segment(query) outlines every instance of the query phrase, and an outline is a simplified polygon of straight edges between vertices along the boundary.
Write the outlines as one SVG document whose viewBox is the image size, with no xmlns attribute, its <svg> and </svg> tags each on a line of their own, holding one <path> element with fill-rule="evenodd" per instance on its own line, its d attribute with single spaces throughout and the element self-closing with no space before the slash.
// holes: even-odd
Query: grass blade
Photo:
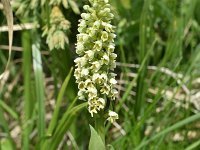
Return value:
<svg viewBox="0 0 200 150">
<path fill-rule="evenodd" d="M 193 150 L 199 146 L 200 146 L 200 140 L 197 140 L 197 141 L 188 146 L 185 150 Z"/>
<path fill-rule="evenodd" d="M 64 82 L 62 86 L 58 95 L 58 97 L 56 103 L 55 110 L 54 110 L 52 118 L 47 132 L 47 136 L 51 136 L 54 129 L 57 123 L 58 116 L 61 104 L 65 91 L 66 88 L 68 84 L 71 77 L 72 72 L 73 68 L 72 67 Z"/>
<path fill-rule="evenodd" d="M 141 116 L 141 112 L 143 112 L 145 95 L 146 94 L 145 87 L 145 83 L 146 85 L 144 78 L 145 80 L 146 73 L 147 61 L 148 61 L 149 57 L 147 57 L 147 60 L 144 64 L 141 70 L 138 74 L 137 84 L 136 93 L 136 103 L 134 107 L 134 111 L 135 117 L 136 119 L 140 114 Z M 144 1 L 143 11 L 142 12 L 141 17 L 139 37 L 140 37 L 139 42 L 139 62 L 142 63 L 145 57 L 145 55 L 147 47 L 147 22 L 148 20 L 147 15 L 149 7 L 151 0 L 147 0 L 149 1 Z"/>
<path fill-rule="evenodd" d="M 48 146 L 51 146 L 47 149 L 51 150 L 53 150 L 57 149 L 57 147 L 61 141 L 63 137 L 69 128 L 72 123 L 75 116 L 79 111 L 80 113 L 80 110 L 87 106 L 87 102 L 80 104 L 72 108 L 67 110 L 61 119 L 56 129 L 55 133 L 51 139 L 50 139 L 49 143 L 52 143 L 49 145 L 48 143 Z M 45 150 L 47 145 L 46 144 L 44 149 L 43 147 L 44 150 Z M 75 102 L 76 98 L 74 101 Z"/>
<path fill-rule="evenodd" d="M 162 137 L 160 136 L 166 135 L 166 134 L 179 128 L 190 123 L 200 119 L 200 113 L 198 113 L 185 119 L 176 123 L 173 125 L 172 125 L 164 130 L 155 135 L 151 138 L 143 142 L 137 147 L 136 146 L 135 150 L 138 150 L 150 143 L 152 141 L 156 139 Z"/>
<path fill-rule="evenodd" d="M 45 131 L 45 104 L 44 85 L 44 81 L 42 65 L 41 54 L 39 48 L 40 50 L 40 45 L 38 41 L 36 39 L 36 44 L 35 42 L 32 46 L 33 54 L 33 66 L 35 78 L 36 85 L 35 87 L 36 93 L 36 97 L 38 105 L 38 131 L 39 139 L 43 139 L 41 138 L 44 137 Z"/>
<path fill-rule="evenodd" d="M 118 112 L 127 98 L 131 91 L 131 90 L 135 84 L 138 78 L 138 76 L 137 74 L 136 78 L 133 79 L 128 85 L 128 87 L 126 91 L 123 95 L 124 96 L 120 99 L 119 104 L 118 106 L 117 104 L 116 111 Z M 146 62 L 150 54 L 150 53 L 153 49 L 157 41 L 158 40 L 155 40 L 152 45 L 151 47 L 147 52 L 144 59 L 143 60 L 140 67 L 138 71 L 138 73 L 139 75 L 145 65 Z"/>
</svg>

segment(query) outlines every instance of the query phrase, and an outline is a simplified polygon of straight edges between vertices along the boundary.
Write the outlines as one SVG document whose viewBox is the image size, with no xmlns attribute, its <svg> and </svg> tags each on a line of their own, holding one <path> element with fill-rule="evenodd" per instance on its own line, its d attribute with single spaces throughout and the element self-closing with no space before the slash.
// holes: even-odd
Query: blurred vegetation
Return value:
<svg viewBox="0 0 200 150">
<path fill-rule="evenodd" d="M 118 55 L 116 72 L 118 81 L 116 87 L 119 92 L 118 99 L 114 109 L 119 113 L 119 120 L 113 125 L 107 124 L 106 142 L 109 149 L 124 150 L 140 149 L 155 150 L 198 150 L 200 146 L 200 53 L 200 0 L 110 0 L 112 5 L 115 16 L 113 23 L 116 27 L 116 46 L 115 51 Z M 0 145 L 2 150 L 25 149 L 88 149 L 88 143 L 90 136 L 89 124 L 93 125 L 94 123 L 87 110 L 83 101 L 76 100 L 77 88 L 74 77 L 70 71 L 74 64 L 73 60 L 77 57 L 75 53 L 75 47 L 78 21 L 83 10 L 83 5 L 89 2 L 85 0 L 52 0 L 48 1 L 42 0 L 13 0 L 14 30 L 12 54 L 9 68 L 0 82 Z M 3 74 L 8 58 L 8 33 L 3 31 L 7 23 L 2 5 L 0 5 L 0 70 Z"/>
</svg>

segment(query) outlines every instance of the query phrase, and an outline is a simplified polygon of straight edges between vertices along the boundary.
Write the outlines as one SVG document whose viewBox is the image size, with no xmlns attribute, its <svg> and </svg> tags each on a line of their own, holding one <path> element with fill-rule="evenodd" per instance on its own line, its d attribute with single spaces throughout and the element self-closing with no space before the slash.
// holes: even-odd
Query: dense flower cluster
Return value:
<svg viewBox="0 0 200 150">
<path fill-rule="evenodd" d="M 115 79 L 116 74 L 112 72 L 116 66 L 116 58 L 117 56 L 114 52 L 115 45 L 114 44 L 114 39 L 116 36 L 114 33 L 114 28 L 111 24 L 111 20 L 114 16 L 111 12 L 111 7 L 107 0 L 89 0 L 91 6 L 87 5 L 83 7 L 86 12 L 81 14 L 82 19 L 80 21 L 78 29 L 79 33 L 77 37 L 76 53 L 80 56 L 75 59 L 76 67 L 77 67 L 74 74 L 77 82 L 79 90 L 78 95 L 79 99 L 88 100 L 88 108 L 92 118 L 95 112 L 95 115 L 99 111 L 105 108 L 106 104 L 111 100 L 115 100 L 117 93 L 118 93 L 114 86 L 117 82 Z M 119 117 L 115 113 L 111 113 L 111 115 L 109 114 L 109 120 L 112 122 Z"/>
<path fill-rule="evenodd" d="M 34 15 L 34 23 L 38 26 L 43 26 L 44 31 L 42 35 L 46 37 L 46 42 L 48 45 L 50 50 L 59 49 L 57 50 L 64 49 L 67 47 L 65 46 L 69 44 L 68 36 L 68 32 L 70 31 L 70 23 L 65 17 L 63 13 L 61 8 L 63 8 L 67 9 L 71 8 L 75 14 L 80 14 L 80 12 L 77 1 L 71 0 L 47 0 L 49 1 L 43 0 L 14 0 L 12 5 L 17 15 L 22 15 L 20 16 L 27 19 L 21 19 L 26 21 L 30 20 L 32 21 Z M 46 9 L 45 3 L 46 4 L 50 5 L 50 9 Z M 44 18 L 43 22 L 40 22 L 41 18 Z M 38 24 L 40 23 L 46 23 L 44 24 Z M 51 11 L 50 13 L 48 12 Z"/>
<path fill-rule="evenodd" d="M 63 49 L 65 48 L 65 44 L 68 44 L 69 42 L 68 38 L 66 34 L 69 31 L 70 27 L 70 22 L 67 20 L 66 20 L 59 7 L 58 6 L 54 6 L 52 9 L 52 11 L 50 17 L 50 26 L 46 25 L 44 28 L 43 36 L 46 35 L 47 35 L 46 43 L 47 43 L 50 49 L 50 50 L 57 49 Z"/>
</svg>

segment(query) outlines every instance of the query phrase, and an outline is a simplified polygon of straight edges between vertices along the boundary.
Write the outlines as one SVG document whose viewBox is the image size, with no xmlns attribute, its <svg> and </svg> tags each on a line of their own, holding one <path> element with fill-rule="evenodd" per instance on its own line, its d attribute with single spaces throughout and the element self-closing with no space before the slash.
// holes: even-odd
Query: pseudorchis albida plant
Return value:
<svg viewBox="0 0 200 150">
<path fill-rule="evenodd" d="M 111 5 L 109 4 L 109 0 L 89 0 L 90 4 L 83 7 L 86 12 L 81 14 L 81 19 L 79 21 L 78 29 L 79 33 L 77 36 L 76 52 L 79 57 L 74 60 L 76 65 L 76 67 L 74 75 L 78 84 L 78 97 L 80 100 L 84 100 L 88 101 L 88 109 L 91 116 L 97 115 L 101 112 L 103 112 L 103 115 L 107 115 L 107 120 L 112 123 L 118 118 L 118 114 L 111 110 L 106 108 L 111 106 L 110 104 L 115 100 L 118 93 L 114 86 L 117 82 L 115 79 L 116 74 L 113 72 L 116 65 L 116 59 L 117 55 L 113 52 L 115 48 L 114 39 L 116 36 L 114 32 L 114 28 L 111 24 L 111 20 L 112 20 L 114 16 L 111 11 Z"/>
</svg>

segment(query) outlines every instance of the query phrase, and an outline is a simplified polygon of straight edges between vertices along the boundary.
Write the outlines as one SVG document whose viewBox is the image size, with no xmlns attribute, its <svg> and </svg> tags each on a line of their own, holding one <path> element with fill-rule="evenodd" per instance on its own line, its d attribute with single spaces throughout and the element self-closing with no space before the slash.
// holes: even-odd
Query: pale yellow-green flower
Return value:
<svg viewBox="0 0 200 150">
<path fill-rule="evenodd" d="M 48 44 L 50 50 L 57 49 L 65 49 L 65 45 L 69 43 L 69 42 L 68 38 L 66 34 L 69 30 L 71 25 L 69 21 L 65 19 L 65 18 L 60 9 L 58 6 L 53 6 L 52 11 L 51 9 L 50 22 L 50 26 L 46 25 L 44 28 L 43 36 L 47 35 L 46 43 Z"/>
<path fill-rule="evenodd" d="M 117 113 L 113 111 L 111 111 L 109 110 L 108 116 L 109 116 L 107 120 L 111 122 L 112 124 L 114 122 L 119 118 Z"/>
<path fill-rule="evenodd" d="M 112 72 L 116 66 L 116 58 L 117 56 L 114 52 L 115 45 L 114 43 L 114 39 L 116 36 L 114 33 L 114 28 L 111 21 L 114 16 L 111 11 L 111 7 L 108 0 L 89 0 L 90 4 L 83 7 L 86 12 L 81 14 L 81 18 L 83 18 L 79 20 L 78 30 L 79 34 L 77 36 L 76 52 L 79 57 L 75 59 L 76 68 L 74 75 L 78 84 L 79 91 L 78 94 L 79 99 L 88 100 L 88 109 L 92 117 L 100 111 L 104 110 L 107 104 L 116 99 L 117 93 L 118 93 L 114 86 L 117 82 L 115 79 L 116 74 Z M 108 120 L 112 122 L 118 118 L 118 114 L 109 111 L 108 116 L 109 116 Z"/>
</svg>

